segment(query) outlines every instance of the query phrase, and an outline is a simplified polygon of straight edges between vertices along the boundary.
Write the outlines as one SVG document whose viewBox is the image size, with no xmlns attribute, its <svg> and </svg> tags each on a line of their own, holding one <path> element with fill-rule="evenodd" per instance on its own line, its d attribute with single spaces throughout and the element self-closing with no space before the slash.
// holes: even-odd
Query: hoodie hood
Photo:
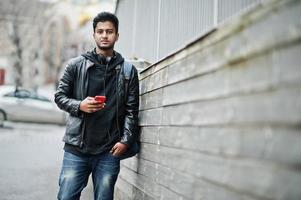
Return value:
<svg viewBox="0 0 301 200">
<path fill-rule="evenodd" d="M 89 60 L 96 65 L 101 66 L 108 64 L 110 65 L 108 66 L 114 67 L 123 62 L 124 60 L 124 58 L 118 52 L 114 51 L 112 57 L 106 57 L 102 55 L 97 54 L 96 52 L 96 48 L 95 48 L 91 51 L 89 51 L 81 55 L 84 57 Z"/>
</svg>

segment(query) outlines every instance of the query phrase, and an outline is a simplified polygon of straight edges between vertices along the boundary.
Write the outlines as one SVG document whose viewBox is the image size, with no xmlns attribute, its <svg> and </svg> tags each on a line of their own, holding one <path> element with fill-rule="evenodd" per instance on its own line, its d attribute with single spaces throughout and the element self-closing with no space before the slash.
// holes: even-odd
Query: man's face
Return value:
<svg viewBox="0 0 301 200">
<path fill-rule="evenodd" d="M 96 44 L 100 50 L 109 50 L 114 48 L 114 45 L 117 40 L 118 40 L 119 35 L 120 34 L 116 33 L 116 30 L 112 22 L 108 21 L 104 21 L 106 22 L 98 22 L 96 26 L 95 31 L 93 34 Z"/>
</svg>

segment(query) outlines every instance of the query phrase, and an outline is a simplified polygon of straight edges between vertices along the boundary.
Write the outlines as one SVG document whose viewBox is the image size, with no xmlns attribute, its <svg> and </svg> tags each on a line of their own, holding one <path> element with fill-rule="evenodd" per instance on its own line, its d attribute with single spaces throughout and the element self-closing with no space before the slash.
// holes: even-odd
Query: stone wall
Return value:
<svg viewBox="0 0 301 200">
<path fill-rule="evenodd" d="M 115 199 L 119 200 L 135 199 L 139 200 L 154 199 L 232 200 L 275 200 L 301 200 L 301 65 L 301 0 L 271 0 L 259 5 L 252 10 L 218 27 L 215 31 L 189 44 L 183 49 L 171 55 L 141 72 L 140 79 L 141 104 L 140 108 L 141 144 L 141 151 L 138 156 L 123 161 L 118 181 L 115 190 Z"/>
</svg>

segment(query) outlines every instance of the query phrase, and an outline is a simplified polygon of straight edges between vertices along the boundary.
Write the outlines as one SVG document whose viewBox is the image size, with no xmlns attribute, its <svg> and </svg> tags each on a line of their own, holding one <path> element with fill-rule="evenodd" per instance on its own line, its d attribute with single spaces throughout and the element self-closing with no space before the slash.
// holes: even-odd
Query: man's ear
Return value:
<svg viewBox="0 0 301 200">
<path fill-rule="evenodd" d="M 116 41 L 118 41 L 119 37 L 119 33 L 117 33 L 116 36 Z"/>
</svg>

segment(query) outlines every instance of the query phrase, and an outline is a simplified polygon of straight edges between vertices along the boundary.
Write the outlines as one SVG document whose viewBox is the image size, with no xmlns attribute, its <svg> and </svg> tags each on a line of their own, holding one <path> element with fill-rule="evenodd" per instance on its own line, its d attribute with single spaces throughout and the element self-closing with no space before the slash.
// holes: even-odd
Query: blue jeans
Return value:
<svg viewBox="0 0 301 200">
<path fill-rule="evenodd" d="M 100 156 L 88 157 L 82 157 L 75 155 L 71 153 L 65 152 L 63 162 L 61 173 L 59 179 L 59 187 L 60 185 L 58 196 L 57 195 L 58 200 L 80 200 L 81 191 L 86 187 L 90 173 L 92 173 L 92 178 L 94 190 L 94 200 L 113 200 L 114 188 L 115 183 L 117 179 L 120 168 L 120 158 L 108 153 L 101 154 Z"/>
</svg>

